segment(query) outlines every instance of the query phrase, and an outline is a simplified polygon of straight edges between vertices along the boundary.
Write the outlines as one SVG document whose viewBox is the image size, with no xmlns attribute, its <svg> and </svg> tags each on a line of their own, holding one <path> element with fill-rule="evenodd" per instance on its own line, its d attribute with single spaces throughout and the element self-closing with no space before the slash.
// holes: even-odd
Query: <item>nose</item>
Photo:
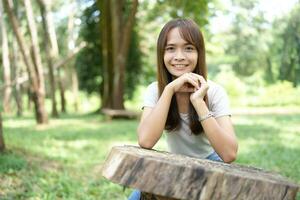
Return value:
<svg viewBox="0 0 300 200">
<path fill-rule="evenodd" d="M 174 56 L 174 59 L 177 61 L 181 61 L 185 59 L 185 55 L 184 54 L 181 50 L 177 50 Z"/>
</svg>

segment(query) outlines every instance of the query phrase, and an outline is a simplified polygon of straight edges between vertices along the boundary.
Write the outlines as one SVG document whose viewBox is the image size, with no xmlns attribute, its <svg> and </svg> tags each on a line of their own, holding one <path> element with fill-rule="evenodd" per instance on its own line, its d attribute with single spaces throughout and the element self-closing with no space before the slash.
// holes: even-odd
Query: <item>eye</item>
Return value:
<svg viewBox="0 0 300 200">
<path fill-rule="evenodd" d="M 195 50 L 195 47 L 192 45 L 187 45 L 185 48 L 186 51 L 190 52 Z"/>
<path fill-rule="evenodd" d="M 172 46 L 167 46 L 165 49 L 165 50 L 171 52 L 169 51 L 174 51 L 176 49 Z"/>
</svg>

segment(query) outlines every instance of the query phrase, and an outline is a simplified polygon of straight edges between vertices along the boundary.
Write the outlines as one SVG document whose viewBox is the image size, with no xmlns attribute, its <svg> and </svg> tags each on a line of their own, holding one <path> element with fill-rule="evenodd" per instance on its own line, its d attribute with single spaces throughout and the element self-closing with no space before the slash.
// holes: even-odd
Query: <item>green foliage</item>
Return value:
<svg viewBox="0 0 300 200">
<path fill-rule="evenodd" d="M 87 47 L 82 50 L 78 55 L 76 59 L 75 65 L 77 69 L 78 73 L 79 83 L 80 89 L 84 90 L 90 93 L 94 92 L 99 93 L 102 80 L 101 76 L 102 72 L 101 61 L 102 63 L 101 44 L 100 40 L 99 17 L 99 12 L 96 4 L 95 3 L 85 9 L 81 18 L 82 23 L 80 33 L 80 35 L 85 42 L 87 42 Z"/>
<path fill-rule="evenodd" d="M 268 50 L 267 45 L 267 35 L 265 29 L 267 22 L 265 21 L 263 12 L 258 9 L 256 0 L 248 1 L 243 1 L 237 0 L 233 2 L 234 7 L 230 9 L 236 10 L 232 13 L 233 15 L 233 25 L 230 32 L 230 36 L 228 39 L 227 44 L 226 51 L 229 55 L 234 57 L 234 61 L 231 63 L 233 68 L 237 75 L 248 76 L 253 74 L 257 71 L 266 69 L 266 59 L 265 57 Z"/>
<path fill-rule="evenodd" d="M 280 107 L 281 106 L 300 106 L 299 98 L 300 100 L 300 87 L 295 88 L 291 82 L 285 81 L 277 81 L 272 84 L 267 84 L 262 78 L 261 73 L 256 73 L 251 76 L 241 78 L 241 77 L 236 76 L 232 69 L 227 65 L 222 65 L 220 68 L 220 72 L 218 72 L 216 76 L 211 79 L 222 85 L 228 93 L 230 101 L 232 106 L 237 107 L 241 106 L 260 107 L 265 106 L 269 107 L 274 106 Z"/>
<path fill-rule="evenodd" d="M 18 171 L 26 167 L 26 161 L 19 155 L 14 154 L 12 153 L 6 152 L 1 154 L 0 155 L 0 173 L 13 173 L 14 171 Z"/>
<path fill-rule="evenodd" d="M 81 19 L 82 19 L 82 24 L 80 32 L 80 36 L 83 40 L 87 42 L 87 47 L 81 51 L 78 55 L 76 59 L 76 67 L 78 71 L 80 89 L 81 89 L 90 93 L 94 92 L 99 93 L 103 80 L 102 56 L 101 49 L 101 40 L 100 33 L 101 35 L 100 24 L 99 26 L 101 16 L 96 1 L 93 4 L 85 9 Z M 127 59 L 126 63 L 125 84 L 125 99 L 131 99 L 135 88 L 140 81 L 141 72 L 142 68 L 141 58 L 142 54 L 139 45 L 139 38 L 138 31 L 134 28 Z"/>
<path fill-rule="evenodd" d="M 129 50 L 128 57 L 126 65 L 126 72 L 125 77 L 126 81 L 125 94 L 125 99 L 132 99 L 134 92 L 138 85 L 142 80 L 140 80 L 142 76 L 142 65 L 141 56 L 143 56 L 143 55 L 140 49 L 138 31 L 134 29 L 131 41 L 130 49 Z"/>
<path fill-rule="evenodd" d="M 240 96 L 244 96 L 246 92 L 246 88 L 245 83 L 240 80 L 234 73 L 230 68 L 230 67 L 225 65 L 225 66 L 222 67 L 221 70 L 214 79 L 217 83 L 221 84 L 226 90 L 231 99 L 234 100 L 240 97 Z"/>
<path fill-rule="evenodd" d="M 162 15 L 159 13 L 168 13 L 169 17 L 172 18 L 178 18 L 182 17 L 186 18 L 190 18 L 192 19 L 201 26 L 202 26 L 208 23 L 207 19 L 208 15 L 208 2 L 207 0 L 201 1 L 191 1 L 171 0 L 157 0 L 155 5 L 153 7 L 149 13 L 148 18 L 150 20 L 152 20 Z"/>
<path fill-rule="evenodd" d="M 287 106 L 291 105 L 296 106 L 300 106 L 300 100 L 299 102 L 300 96 L 300 87 L 296 88 L 294 88 L 292 83 L 290 82 L 285 81 L 283 82 L 278 82 L 276 83 L 263 88 L 262 92 L 255 98 L 252 98 L 253 100 L 249 102 L 249 105 L 254 106 Z"/>
<path fill-rule="evenodd" d="M 282 39 L 284 40 L 284 43 L 281 49 L 282 50 L 281 55 L 280 75 L 279 76 L 281 80 L 288 80 L 293 82 L 294 86 L 297 86 L 300 82 L 300 5 L 298 4 L 292 11 L 288 20 L 288 23 L 282 35 Z"/>
<path fill-rule="evenodd" d="M 6 171 L 0 171 L 0 199 L 106 199 L 113 200 L 125 199 L 129 196 L 131 189 L 123 191 L 123 187 L 106 180 L 101 175 L 101 167 L 111 147 L 115 145 L 132 144 L 137 145 L 136 130 L 138 122 L 134 120 L 121 120 L 105 121 L 102 115 L 62 115 L 60 119 L 51 119 L 51 124 L 36 128 L 33 117 L 13 118 L 5 117 L 4 130 L 7 141 L 7 147 L 11 153 L 5 155 L 5 158 L 1 165 L 12 160 L 26 160 L 22 166 L 12 172 Z M 300 184 L 300 175 L 297 170 L 300 163 L 298 157 L 300 153 L 299 145 L 300 141 L 298 135 L 300 115 L 275 115 L 245 116 L 233 116 L 233 118 L 239 143 L 239 151 L 237 163 L 254 166 L 277 172 Z M 163 150 L 166 146 L 156 146 L 157 149 Z M 159 141 L 165 144 L 165 136 Z"/>
</svg>

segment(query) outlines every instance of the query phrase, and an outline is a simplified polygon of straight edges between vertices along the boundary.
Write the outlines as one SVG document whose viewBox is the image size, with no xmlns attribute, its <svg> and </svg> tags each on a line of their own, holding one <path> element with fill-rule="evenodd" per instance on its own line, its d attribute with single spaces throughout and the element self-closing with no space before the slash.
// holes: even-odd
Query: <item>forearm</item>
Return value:
<svg viewBox="0 0 300 200">
<path fill-rule="evenodd" d="M 138 127 L 138 141 L 140 146 L 146 148 L 152 148 L 157 142 L 160 138 L 163 132 L 166 122 L 170 106 L 171 100 L 173 95 L 173 91 L 167 86 L 166 86 L 163 92 L 156 105 L 152 110 L 150 114 L 143 119 L 140 123 Z"/>
<path fill-rule="evenodd" d="M 211 117 L 201 122 L 201 124 L 207 137 L 215 151 L 219 154 L 224 161 L 225 162 L 231 162 L 235 159 L 237 151 L 237 142 L 235 137 L 234 134 L 230 134 L 229 131 L 220 126 L 220 125 L 215 118 Z M 193 104 L 198 115 L 202 117 L 208 115 L 209 111 L 204 101 L 197 101 L 199 102 Z"/>
</svg>

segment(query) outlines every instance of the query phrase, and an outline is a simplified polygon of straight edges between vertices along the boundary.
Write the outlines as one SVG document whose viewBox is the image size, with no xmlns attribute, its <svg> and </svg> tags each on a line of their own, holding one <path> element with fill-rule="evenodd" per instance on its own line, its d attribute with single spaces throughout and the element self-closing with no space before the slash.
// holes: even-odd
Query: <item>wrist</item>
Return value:
<svg viewBox="0 0 300 200">
<path fill-rule="evenodd" d="M 199 116 L 201 117 L 207 115 L 209 112 L 209 110 L 207 106 L 205 101 L 202 99 L 198 99 L 196 100 L 195 100 L 191 102 L 196 111 L 198 115 Z"/>
<path fill-rule="evenodd" d="M 204 100 L 205 99 L 197 98 L 195 99 L 191 99 L 191 102 L 194 107 L 197 106 L 197 107 L 202 106 L 200 107 L 206 106 L 206 104 Z"/>
<path fill-rule="evenodd" d="M 172 83 L 170 83 L 166 85 L 164 90 L 168 93 L 172 95 L 175 93 L 175 92 L 171 84 Z"/>
<path fill-rule="evenodd" d="M 203 116 L 199 115 L 198 119 L 201 123 L 202 122 L 212 117 L 214 117 L 213 113 L 209 111 L 206 115 L 201 115 Z"/>
</svg>

